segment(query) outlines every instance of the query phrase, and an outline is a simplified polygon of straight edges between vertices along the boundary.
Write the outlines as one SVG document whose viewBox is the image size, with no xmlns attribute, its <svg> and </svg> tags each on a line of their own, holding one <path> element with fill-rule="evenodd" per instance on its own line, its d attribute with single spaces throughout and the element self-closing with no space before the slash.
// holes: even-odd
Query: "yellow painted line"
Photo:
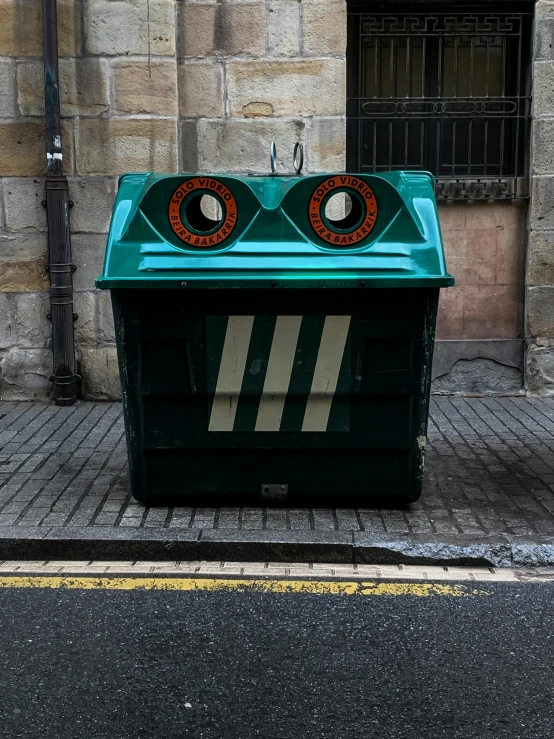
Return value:
<svg viewBox="0 0 554 739">
<path fill-rule="evenodd" d="M 87 590 L 157 590 L 188 592 L 192 591 L 229 592 L 297 593 L 327 595 L 402 596 L 409 595 L 422 597 L 437 596 L 461 597 L 465 596 L 488 595 L 486 591 L 459 584 L 449 584 L 426 582 L 388 582 L 320 580 L 237 579 L 215 578 L 142 577 L 94 577 L 2 576 L 0 580 L 0 589 L 19 588 L 66 589 Z"/>
</svg>

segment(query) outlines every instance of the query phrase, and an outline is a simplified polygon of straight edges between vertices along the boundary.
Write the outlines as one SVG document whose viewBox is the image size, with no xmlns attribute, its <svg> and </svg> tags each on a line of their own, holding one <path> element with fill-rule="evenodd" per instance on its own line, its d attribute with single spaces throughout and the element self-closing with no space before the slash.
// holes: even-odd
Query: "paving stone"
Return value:
<svg viewBox="0 0 554 739">
<path fill-rule="evenodd" d="M 287 529 L 287 511 L 284 509 L 266 509 L 265 522 L 265 529 L 268 530 Z"/>
<path fill-rule="evenodd" d="M 332 547 L 343 560 L 352 555 L 352 541 L 358 541 L 365 558 L 378 551 L 362 542 L 390 537 L 414 557 L 437 558 L 431 544 L 433 537 L 454 543 L 445 556 L 462 557 L 460 546 L 471 539 L 475 556 L 497 562 L 506 558 L 506 541 L 514 541 L 513 556 L 524 562 L 547 561 L 550 554 L 548 539 L 554 532 L 554 400 L 534 398 L 432 398 L 428 454 L 422 499 L 404 509 L 284 508 L 252 507 L 201 508 L 185 507 L 147 509 L 131 498 L 122 412 L 119 403 L 80 403 L 72 408 L 57 408 L 43 403 L 0 402 L 0 541 L 12 548 L 23 535 L 36 541 L 69 538 L 105 540 L 134 542 L 128 551 L 139 551 L 137 536 L 158 542 L 151 551 L 164 551 L 161 542 L 186 535 L 190 543 L 197 539 L 207 555 L 233 551 L 252 552 L 255 541 L 259 551 L 283 556 L 285 544 L 312 541 L 314 548 Z M 495 537 L 503 537 L 503 547 L 494 551 L 477 542 L 490 542 Z M 528 539 L 548 538 L 537 551 L 529 549 Z"/>
<path fill-rule="evenodd" d="M 333 509 L 313 509 L 312 512 L 314 522 L 314 526 L 316 529 L 323 530 L 328 529 L 333 530 L 337 528 L 337 522 Z"/>
<path fill-rule="evenodd" d="M 242 510 L 241 523 L 241 529 L 263 529 L 264 510 L 260 508 L 245 508 Z"/>
<path fill-rule="evenodd" d="M 173 509 L 173 510 L 169 524 L 169 528 L 188 528 L 190 523 L 194 508 L 177 507 Z M 238 511 L 237 513 L 237 523 L 238 521 Z"/>
<path fill-rule="evenodd" d="M 312 527 L 310 511 L 306 509 L 289 509 L 288 516 L 291 530 L 302 530 L 311 529 Z"/>
<path fill-rule="evenodd" d="M 201 508 L 197 508 L 193 519 L 190 525 L 192 529 L 202 529 L 206 528 L 213 529 L 215 521 L 216 513 L 215 509 Z"/>
</svg>

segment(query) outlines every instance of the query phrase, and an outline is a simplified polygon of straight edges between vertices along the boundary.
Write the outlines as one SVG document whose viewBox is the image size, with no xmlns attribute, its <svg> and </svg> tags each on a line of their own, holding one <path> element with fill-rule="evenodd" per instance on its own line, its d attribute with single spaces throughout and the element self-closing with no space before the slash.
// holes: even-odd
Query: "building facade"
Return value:
<svg viewBox="0 0 554 739">
<path fill-rule="evenodd" d="M 101 271 L 107 230 L 119 174 L 129 171 L 269 173 L 269 142 L 276 140 L 280 172 L 291 171 L 294 142 L 302 141 L 306 151 L 305 172 L 342 170 L 376 172 L 392 168 L 421 168 L 433 171 L 449 268 L 458 284 L 443 292 L 437 334 L 434 389 L 438 392 L 511 392 L 554 394 L 554 2 L 413 3 L 325 0 L 58 0 L 58 17 L 64 170 L 69 179 L 76 318 L 74 324 L 82 397 L 109 400 L 120 395 L 109 295 L 94 290 L 94 279 Z M 0 396 L 5 399 L 48 397 L 52 370 L 44 196 L 45 155 L 41 9 L 38 0 L 0 0 Z"/>
</svg>

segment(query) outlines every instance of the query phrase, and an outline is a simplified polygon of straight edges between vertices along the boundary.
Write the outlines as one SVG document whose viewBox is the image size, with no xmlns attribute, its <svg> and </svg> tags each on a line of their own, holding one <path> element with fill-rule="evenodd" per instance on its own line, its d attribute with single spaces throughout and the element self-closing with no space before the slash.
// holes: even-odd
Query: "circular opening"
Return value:
<svg viewBox="0 0 554 739">
<path fill-rule="evenodd" d="M 192 196 L 186 204 L 185 209 L 185 214 L 186 220 L 191 228 L 198 233 L 209 233 L 217 229 L 221 224 L 223 220 L 223 211 L 221 203 L 217 198 L 210 194 L 197 193 Z"/>
<path fill-rule="evenodd" d="M 221 204 L 217 198 L 209 194 L 205 194 L 201 196 L 200 207 L 204 216 L 219 223 L 222 219 L 223 213 Z"/>
<path fill-rule="evenodd" d="M 360 198 L 355 194 L 342 191 L 331 195 L 325 204 L 324 211 L 325 217 L 329 225 L 333 230 L 340 231 L 350 231 L 354 229 L 359 225 L 363 218 L 364 212 L 364 207 Z"/>
</svg>

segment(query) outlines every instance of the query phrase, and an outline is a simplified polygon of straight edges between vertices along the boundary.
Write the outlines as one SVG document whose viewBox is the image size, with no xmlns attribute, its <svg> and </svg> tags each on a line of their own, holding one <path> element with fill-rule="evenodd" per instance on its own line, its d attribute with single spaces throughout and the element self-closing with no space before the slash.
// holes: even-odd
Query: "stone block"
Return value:
<svg viewBox="0 0 554 739">
<path fill-rule="evenodd" d="M 48 289 L 49 283 L 45 267 L 47 261 L 46 250 L 46 238 L 42 236 L 18 236 L 2 235 L 0 239 L 0 292 L 40 292 Z"/>
<path fill-rule="evenodd" d="M 48 291 L 38 293 L 25 293 L 14 296 L 15 304 L 15 315 L 17 334 L 17 344 L 19 348 L 48 348 L 51 344 L 52 325 L 47 316 L 50 310 L 50 299 Z"/>
<path fill-rule="evenodd" d="M 347 26 L 346 13 L 346 0 L 303 0 L 303 43 L 302 50 L 304 56 L 310 55 L 321 56 L 328 54 L 346 54 L 346 30 Z"/>
<path fill-rule="evenodd" d="M 51 387 L 50 377 L 52 373 L 52 358 L 51 351 L 47 349 L 19 349 L 11 348 L 0 360 L 0 399 L 5 400 L 44 400 L 50 395 Z"/>
<path fill-rule="evenodd" d="M 14 117 L 16 113 L 15 102 L 15 70 L 14 63 L 10 60 L 0 60 L 0 117 L 5 118 L 9 118 Z"/>
<path fill-rule="evenodd" d="M 543 286 L 530 287 L 528 291 L 527 312 L 527 322 L 528 334 L 532 337 L 543 337 L 554 338 L 554 286 Z"/>
<path fill-rule="evenodd" d="M 116 180 L 112 177 L 70 177 L 69 182 L 69 197 L 75 204 L 70 211 L 71 233 L 107 233 L 109 226 L 115 196 Z"/>
<path fill-rule="evenodd" d="M 11 296 L 5 293 L 0 295 L 0 349 L 5 349 L 10 347 L 15 342 L 12 336 L 14 319 L 11 301 Z"/>
<path fill-rule="evenodd" d="M 535 48 L 534 55 L 536 60 L 554 60 L 554 4 L 550 2 L 537 2 L 535 6 L 535 27 L 534 31 L 535 37 Z"/>
<path fill-rule="evenodd" d="M 272 0 L 267 4 L 268 14 L 267 18 L 269 53 L 273 56 L 298 56 L 300 52 L 300 3 L 296 0 Z"/>
<path fill-rule="evenodd" d="M 219 121 L 199 120 L 200 159 L 199 166 L 200 171 L 245 172 L 264 174 L 270 174 L 269 152 L 270 142 L 275 140 L 278 154 L 283 153 L 278 163 L 278 172 L 292 174 L 292 153 L 295 143 L 304 139 L 305 121 L 250 119 L 252 120 L 229 120 Z"/>
<path fill-rule="evenodd" d="M 74 292 L 74 311 L 78 317 L 74 323 L 75 341 L 77 346 L 96 344 L 98 337 L 96 327 L 96 290 L 80 292 Z"/>
<path fill-rule="evenodd" d="M 532 230 L 537 229 L 554 230 L 554 175 L 550 176 L 533 177 L 531 183 L 530 214 L 530 227 Z"/>
<path fill-rule="evenodd" d="M 264 56 L 266 47 L 266 27 L 265 6 L 263 2 L 248 2 L 244 3 L 226 0 L 216 3 L 196 3 L 180 2 L 178 6 L 179 44 L 179 57 L 203 57 L 213 55 L 235 55 Z"/>
<path fill-rule="evenodd" d="M 39 2 L 16 3 L 11 0 L 1 0 L 0 5 L 0 56 L 39 56 L 41 49 L 41 7 Z"/>
<path fill-rule="evenodd" d="M 327 171 L 343 171 L 345 167 L 346 148 L 345 127 L 345 118 L 319 118 L 315 117 L 312 121 L 309 131 L 309 146 L 307 147 L 308 165 L 310 172 Z"/>
<path fill-rule="evenodd" d="M 178 2 L 178 57 L 204 57 L 214 53 L 215 39 L 215 23 L 216 7 L 215 3 L 200 3 Z"/>
<path fill-rule="evenodd" d="M 536 62 L 533 66 L 533 118 L 548 117 L 552 117 L 554 110 L 554 62 L 547 61 Z"/>
<path fill-rule="evenodd" d="M 76 291 L 89 291 L 94 289 L 94 283 L 96 278 L 100 276 L 102 272 L 106 245 L 106 236 L 85 234 L 75 234 L 72 239 L 72 254 L 73 262 L 77 268 L 73 276 L 73 283 Z"/>
<path fill-rule="evenodd" d="M 531 231 L 529 235 L 528 248 L 528 265 L 527 284 L 532 286 L 539 285 L 554 285 L 554 231 Z"/>
<path fill-rule="evenodd" d="M 82 378 L 82 390 L 85 400 L 119 400 L 121 395 L 116 347 L 104 347 L 102 348 L 84 348 L 79 352 L 80 364 L 80 371 Z"/>
<path fill-rule="evenodd" d="M 145 62 L 116 62 L 113 66 L 114 111 L 118 114 L 126 114 L 130 115 L 143 114 L 166 116 L 176 115 L 177 109 L 177 73 L 175 61 L 168 60 L 163 62 L 151 62 L 150 66 Z"/>
<path fill-rule="evenodd" d="M 180 142 L 181 162 L 180 171 L 187 172 L 195 172 L 198 170 L 199 162 L 198 124 L 197 120 L 186 120 L 180 122 Z"/>
<path fill-rule="evenodd" d="M 532 170 L 533 174 L 542 175 L 554 173 L 554 119 L 538 119 L 533 122 Z"/>
<path fill-rule="evenodd" d="M 138 119 L 132 120 L 110 119 L 82 119 L 76 123 L 77 157 L 77 174 L 116 174 L 133 171 L 176 171 L 178 162 L 176 135 L 176 121 L 168 119 Z"/>
<path fill-rule="evenodd" d="M 109 65 L 106 60 L 93 58 L 83 59 L 61 59 L 59 64 L 60 84 L 60 97 L 61 115 L 66 117 L 81 115 L 96 116 L 108 110 L 110 105 L 109 92 Z M 20 114 L 24 116 L 44 116 L 44 107 L 43 66 L 42 61 L 24 61 L 17 64 L 17 98 Z"/>
<path fill-rule="evenodd" d="M 9 260 L 34 260 L 46 257 L 47 251 L 47 244 L 46 235 L 42 234 L 27 235 L 25 234 L 9 234 L 5 233 L 0 235 L 0 263 Z"/>
<path fill-rule="evenodd" d="M 82 52 L 82 21 L 83 9 L 81 0 L 59 0 L 57 5 L 58 19 L 58 44 L 60 57 L 79 57 Z M 40 50 L 39 57 L 43 53 L 41 35 L 40 44 Z"/>
<path fill-rule="evenodd" d="M 46 259 L 38 260 L 12 260 L 4 262 L 0 262 L 0 292 L 17 292 L 41 290 L 47 289 L 49 284 L 47 274 L 45 270 Z"/>
<path fill-rule="evenodd" d="M 343 115 L 345 111 L 345 81 L 346 65 L 344 60 L 330 58 L 325 60 L 241 61 L 231 61 L 228 66 L 227 82 L 228 86 L 229 111 L 232 116 L 242 116 L 244 108 L 253 102 L 270 104 L 273 108 L 273 116 Z"/>
<path fill-rule="evenodd" d="M 19 120 L 15 121 L 0 121 L 0 171 L 3 176 L 40 176 L 46 174 L 45 135 L 45 129 L 43 121 L 32 121 Z M 62 125 L 62 138 L 64 162 L 64 168 L 70 173 L 73 167 L 71 125 L 66 120 Z"/>
<path fill-rule="evenodd" d="M 109 291 L 98 291 L 98 305 L 99 327 L 98 340 L 99 338 L 100 343 L 115 343 L 115 335 L 113 313 L 111 301 L 111 296 Z"/>
<path fill-rule="evenodd" d="M 44 126 L 42 122 L 19 121 L 0 121 L 0 171 L 4 175 L 19 176 L 45 174 L 45 155 Z"/>
<path fill-rule="evenodd" d="M 181 116 L 190 118 L 197 117 L 218 117 L 224 115 L 224 94 L 223 69 L 221 65 L 210 62 L 192 62 L 186 61 L 179 66 L 179 112 Z"/>
<path fill-rule="evenodd" d="M 17 3 L 12 0 L 0 0 L 0 56 L 25 57 L 42 57 L 43 52 L 42 31 L 42 13 L 40 0 L 21 0 Z M 81 55 L 81 20 L 82 8 L 80 0 L 59 0 L 57 4 L 58 14 L 58 39 L 60 56 L 74 57 Z"/>
<path fill-rule="evenodd" d="M 173 0 L 152 0 L 148 3 L 143 0 L 88 0 L 86 8 L 87 52 L 93 55 L 125 56 L 130 55 L 154 55 L 173 56 L 175 52 L 175 5 Z"/>
<path fill-rule="evenodd" d="M 15 2 L 11 0 L 0 0 L 0 56 L 40 56 L 42 52 L 42 15 L 40 2 Z"/>
<path fill-rule="evenodd" d="M 542 346 L 534 344 L 530 344 L 527 349 L 525 360 L 525 385 L 528 393 L 546 396 L 554 396 L 554 346 Z"/>
<path fill-rule="evenodd" d="M 46 216 L 46 209 L 41 205 L 45 197 L 44 180 L 39 178 L 6 178 L 4 182 L 3 193 L 6 228 L 8 232 L 29 233 L 46 232 L 47 227 Z"/>
</svg>

